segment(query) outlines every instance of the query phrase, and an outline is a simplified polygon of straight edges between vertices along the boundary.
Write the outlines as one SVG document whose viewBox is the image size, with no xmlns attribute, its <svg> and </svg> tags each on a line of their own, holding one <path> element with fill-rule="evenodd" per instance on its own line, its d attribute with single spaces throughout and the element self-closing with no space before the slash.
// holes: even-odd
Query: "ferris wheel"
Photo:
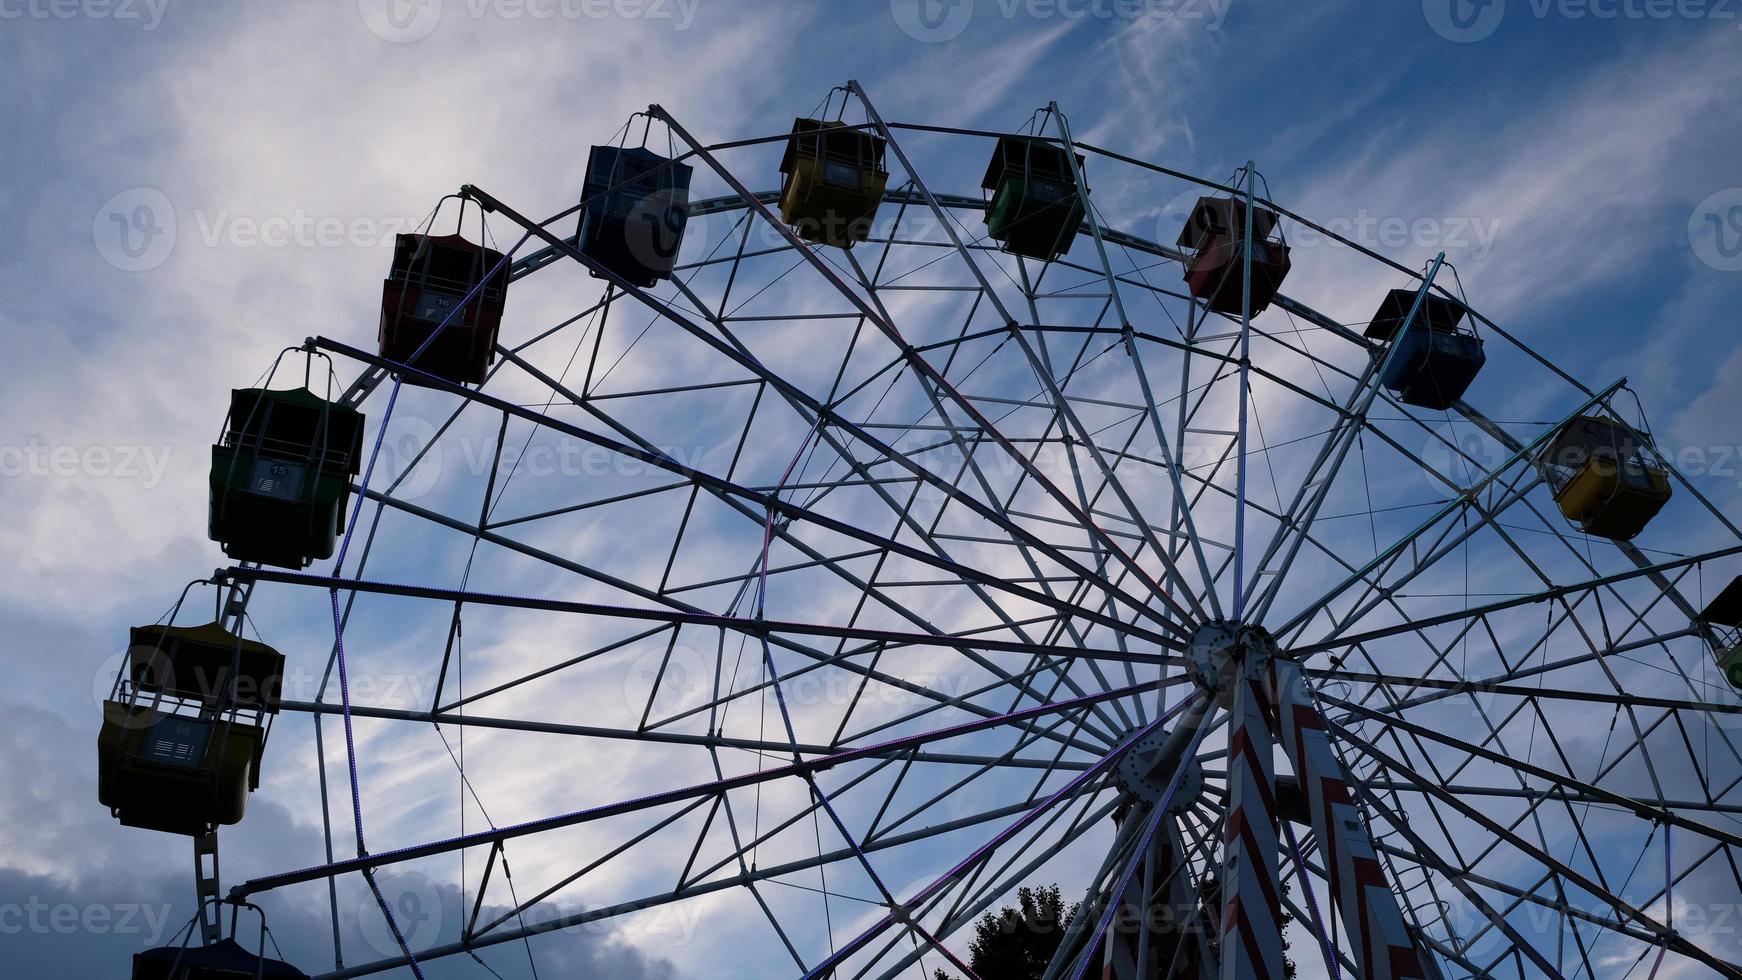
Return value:
<svg viewBox="0 0 1742 980">
<path fill-rule="evenodd" d="M 1481 312 L 1444 255 L 1411 269 L 1286 208 L 1251 163 L 1223 181 L 1194 176 L 1079 141 L 1055 104 L 1012 133 L 886 121 L 854 82 L 784 130 L 710 144 L 656 105 L 590 154 L 580 204 L 540 221 L 469 185 L 394 249 L 373 344 L 346 330 L 286 349 L 265 382 L 236 391 L 212 458 L 210 532 L 234 563 L 211 576 L 215 622 L 186 613 L 138 630 L 103 717 L 102 800 L 123 823 L 195 838 L 202 911 L 177 945 L 137 957 L 134 976 L 306 975 L 228 931 L 220 914 L 285 891 L 331 899 L 334 881 L 364 881 L 393 940 L 391 950 L 334 950 L 327 977 L 366 976 L 458 956 L 480 967 L 508 949 L 536 961 L 544 934 L 687 905 L 744 976 L 973 977 L 973 924 L 1027 883 L 1062 881 L 1079 896 L 1047 978 L 1497 977 L 1740 976 L 1736 940 L 1690 922 L 1688 908 L 1742 895 L 1741 531 L 1672 465 L 1623 379 L 1590 387 Z M 217 828 L 240 821 L 264 770 L 313 751 L 328 857 L 235 883 L 217 880 Z M 474 906 L 456 941 L 415 944 L 376 878 L 413 866 L 453 876 Z M 420 706 L 373 703 L 352 687 L 389 650 L 436 679 Z M 392 775 L 369 749 L 401 731 L 436 732 L 411 779 Z M 270 606 L 323 624 L 315 647 L 242 634 Z M 287 663 L 324 678 L 312 697 L 283 690 Z M 428 433 L 387 464 L 406 431 Z"/>
</svg>

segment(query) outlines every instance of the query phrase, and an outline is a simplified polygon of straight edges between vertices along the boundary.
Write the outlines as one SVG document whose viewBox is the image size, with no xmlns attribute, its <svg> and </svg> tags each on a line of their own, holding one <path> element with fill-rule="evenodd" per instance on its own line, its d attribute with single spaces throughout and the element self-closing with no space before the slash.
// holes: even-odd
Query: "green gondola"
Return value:
<svg viewBox="0 0 1742 980">
<path fill-rule="evenodd" d="M 307 389 L 281 390 L 251 388 L 233 390 L 229 417 L 221 440 L 213 446 L 209 480 L 210 492 L 209 535 L 234 560 L 302 569 L 314 560 L 331 557 L 345 520 L 351 480 L 359 471 L 365 417 L 354 409 L 324 399 Z"/>
<path fill-rule="evenodd" d="M 1001 136 L 982 182 L 983 189 L 991 192 L 985 218 L 989 237 L 1002 243 L 1005 251 L 1049 262 L 1068 250 L 1085 217 L 1084 189 L 1078 187 L 1069 154 L 1060 146 L 1037 136 Z M 1080 154 L 1075 161 L 1078 168 L 1084 165 Z"/>
</svg>

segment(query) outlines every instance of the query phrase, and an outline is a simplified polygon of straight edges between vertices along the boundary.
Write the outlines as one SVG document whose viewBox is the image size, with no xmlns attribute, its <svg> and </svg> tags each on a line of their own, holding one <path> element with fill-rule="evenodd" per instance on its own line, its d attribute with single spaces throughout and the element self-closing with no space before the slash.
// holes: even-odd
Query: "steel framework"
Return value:
<svg viewBox="0 0 1742 980">
<path fill-rule="evenodd" d="M 1377 384 L 1386 353 L 1349 326 L 1381 284 L 1440 291 L 1443 256 L 1418 273 L 1275 203 L 1250 163 L 1228 182 L 1210 181 L 1077 141 L 1055 105 L 1035 131 L 1087 159 L 1076 178 L 1116 202 L 1237 194 L 1324 238 L 1289 286 L 1337 275 L 1353 306 L 1322 314 L 1291 292 L 1255 317 L 1249 287 L 1240 317 L 1211 314 L 1175 284 L 1182 253 L 1093 202 L 1075 248 L 1050 264 L 1003 254 L 973 223 L 984 202 L 927 185 L 962 181 L 996 132 L 886 122 L 855 82 L 847 87 L 896 170 L 870 240 L 848 251 L 808 245 L 782 224 L 756 182 L 786 134 L 706 145 L 658 105 L 647 114 L 717 195 L 697 202 L 675 280 L 643 290 L 593 264 L 563 229 L 578 207 L 535 222 L 477 187 L 465 193 L 524 236 L 511 252 L 515 321 L 550 313 L 544 329 L 513 328 L 485 385 L 463 388 L 326 336 L 308 343 L 361 368 L 344 400 L 370 409 L 378 454 L 414 420 L 430 437 L 360 479 L 351 540 L 329 572 L 225 569 L 259 616 L 330 597 L 338 638 L 314 693 L 283 704 L 310 716 L 327 854 L 307 867 L 242 880 L 230 898 L 318 886 L 333 905 L 333 980 L 481 953 L 540 934 L 694 902 L 721 941 L 754 915 L 772 939 L 743 975 L 870 977 L 970 974 L 962 933 L 1024 881 L 1065 880 L 1083 892 L 1047 977 L 1280 977 L 1287 956 L 1331 977 L 1616 976 L 1645 961 L 1740 978 L 1735 934 L 1677 923 L 1689 905 L 1737 903 L 1742 713 L 1716 672 L 1696 607 L 1742 552 L 1742 532 L 1677 472 L 1678 502 L 1637 545 L 1578 536 L 1555 513 L 1534 453 L 1561 420 L 1613 402 L 1623 383 L 1589 388 L 1479 312 L 1498 365 L 1546 418 L 1501 423 L 1463 401 L 1447 414 L 1409 409 Z M 414 950 L 394 921 L 397 955 L 341 949 L 336 881 L 415 867 L 458 880 L 473 904 L 459 938 Z M 435 678 L 420 704 L 352 700 L 357 676 L 399 669 Z M 348 755 L 357 855 L 336 857 L 329 776 Z M 591 453 L 592 471 L 538 473 L 538 449 Z M 406 761 L 371 758 L 412 731 L 441 733 Z M 364 809 L 391 848 L 365 846 Z"/>
</svg>

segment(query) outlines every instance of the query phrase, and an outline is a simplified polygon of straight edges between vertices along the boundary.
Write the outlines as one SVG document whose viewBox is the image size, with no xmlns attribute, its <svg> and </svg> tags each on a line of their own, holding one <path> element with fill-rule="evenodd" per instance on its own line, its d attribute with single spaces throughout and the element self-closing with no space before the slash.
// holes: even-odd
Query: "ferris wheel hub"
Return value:
<svg viewBox="0 0 1742 980">
<path fill-rule="evenodd" d="M 1234 682 L 1243 668 L 1262 669 L 1271 657 L 1279 655 L 1279 649 L 1273 637 L 1264 627 L 1254 624 L 1243 624 L 1227 620 L 1211 620 L 1197 627 L 1187 645 L 1187 671 L 1196 685 L 1225 708 L 1231 701 Z"/>
<path fill-rule="evenodd" d="M 1201 797 L 1204 785 L 1204 770 L 1196 758 L 1189 760 L 1171 797 L 1166 794 L 1181 756 L 1181 743 L 1171 731 L 1158 728 L 1134 744 L 1121 759 L 1116 770 L 1120 785 L 1128 798 L 1152 805 L 1159 804 L 1165 797 L 1167 813 L 1176 814 L 1185 813 Z"/>
</svg>

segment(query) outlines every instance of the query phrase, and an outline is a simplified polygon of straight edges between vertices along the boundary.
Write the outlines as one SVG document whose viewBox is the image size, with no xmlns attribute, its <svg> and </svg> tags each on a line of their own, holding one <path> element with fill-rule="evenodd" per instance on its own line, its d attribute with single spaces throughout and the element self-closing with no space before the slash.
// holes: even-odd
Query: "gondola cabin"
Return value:
<svg viewBox="0 0 1742 980">
<path fill-rule="evenodd" d="M 405 374 L 406 382 L 423 383 L 418 371 L 458 384 L 482 383 L 493 358 L 509 280 L 509 269 L 501 253 L 458 235 L 397 234 L 394 255 L 383 289 L 379 330 L 379 355 L 417 370 Z M 468 294 L 481 285 L 476 295 L 467 301 Z"/>
<path fill-rule="evenodd" d="M 1700 614 L 1700 621 L 1711 631 L 1716 643 L 1715 653 L 1720 671 L 1733 687 L 1742 690 L 1742 575 L 1731 581 L 1706 607 Z"/>
<path fill-rule="evenodd" d="M 782 178 L 780 197 L 781 217 L 803 240 L 845 248 L 868 237 L 890 176 L 884 165 L 886 142 L 879 136 L 835 121 L 796 118 L 779 167 Z"/>
<path fill-rule="evenodd" d="M 327 401 L 305 388 L 292 390 L 234 389 L 222 440 L 213 446 L 209 479 L 210 501 L 208 532 L 231 559 L 301 569 L 314 560 L 331 557 L 344 522 L 352 477 L 359 472 L 364 424 L 363 414 L 342 404 Z"/>
<path fill-rule="evenodd" d="M 1192 296 L 1204 302 L 1210 311 L 1237 316 L 1243 311 L 1247 219 L 1245 199 L 1236 197 L 1200 197 L 1176 242 L 1186 254 L 1184 277 Z M 1289 246 L 1276 236 L 1277 214 L 1266 207 L 1252 208 L 1251 314 L 1255 315 L 1265 309 L 1274 298 L 1291 267 Z"/>
<path fill-rule="evenodd" d="M 1485 363 L 1482 340 L 1473 331 L 1462 326 L 1468 309 L 1454 298 L 1430 293 L 1422 297 L 1421 307 L 1407 330 L 1402 330 L 1419 294 L 1414 289 L 1392 289 L 1381 303 L 1365 333 L 1367 338 L 1392 347 L 1380 382 L 1406 404 L 1436 410 L 1449 409 L 1463 396 Z"/>
<path fill-rule="evenodd" d="M 595 146 L 591 148 L 583 189 L 577 241 L 581 253 L 632 284 L 646 289 L 671 276 L 687 224 L 692 168 L 639 147 Z"/>
<path fill-rule="evenodd" d="M 1649 456 L 1642 437 L 1620 423 L 1605 417 L 1582 415 L 1567 422 L 1551 440 L 1543 456 L 1545 471 L 1561 513 L 1587 534 L 1627 541 L 1637 535 L 1672 497 L 1668 474 Z"/>
<path fill-rule="evenodd" d="M 124 825 L 195 837 L 242 819 L 250 792 L 258 787 L 261 761 L 271 722 L 280 709 L 284 657 L 269 646 L 234 635 L 217 622 L 197 627 L 149 626 L 132 629 L 123 669 L 106 701 L 99 739 L 99 800 Z"/>
<path fill-rule="evenodd" d="M 1078 187 L 1070 155 L 1063 147 L 1039 137 L 1003 136 L 999 140 L 982 182 L 983 189 L 991 193 L 985 217 L 989 237 L 1001 243 L 1005 251 L 1049 262 L 1068 251 L 1085 218 L 1084 189 Z M 1076 169 L 1082 168 L 1084 161 L 1080 155 L 1076 157 Z"/>
<path fill-rule="evenodd" d="M 307 980 L 308 975 L 283 961 L 267 957 L 262 953 L 251 953 L 233 939 L 227 938 L 213 944 L 199 947 L 159 947 L 134 954 L 131 980 L 272 980 Z"/>
</svg>

